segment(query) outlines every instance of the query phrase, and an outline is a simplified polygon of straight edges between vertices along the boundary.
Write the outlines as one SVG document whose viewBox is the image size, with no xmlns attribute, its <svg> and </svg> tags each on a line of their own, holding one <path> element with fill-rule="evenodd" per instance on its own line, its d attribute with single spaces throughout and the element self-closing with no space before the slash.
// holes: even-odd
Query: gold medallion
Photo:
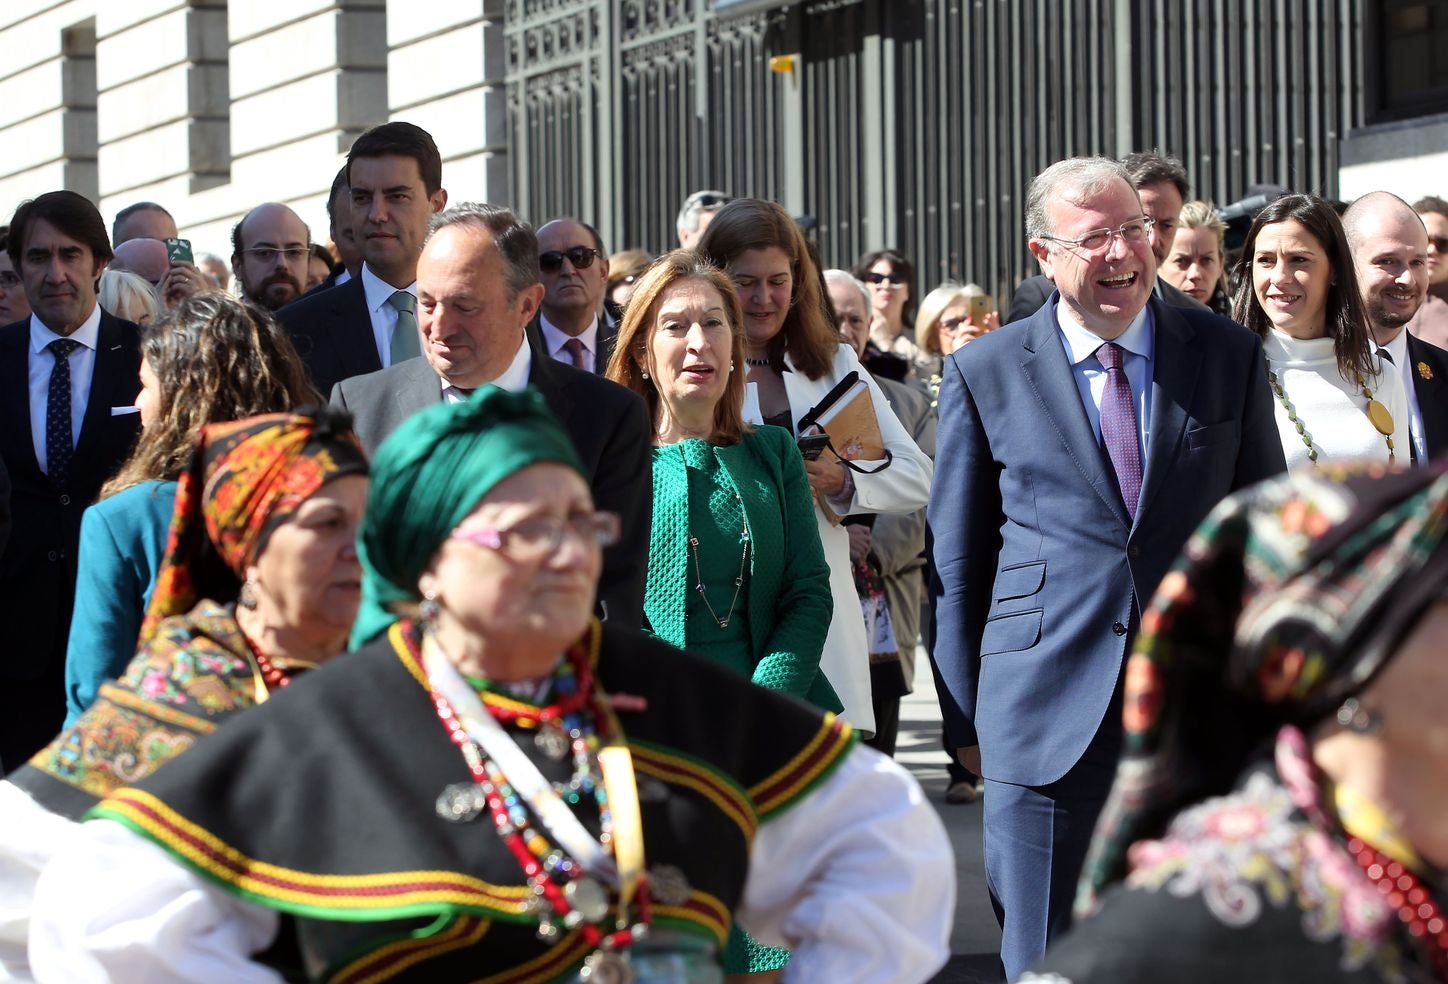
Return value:
<svg viewBox="0 0 1448 984">
<path fill-rule="evenodd" d="M 1391 414 L 1383 404 L 1375 399 L 1370 399 L 1367 404 L 1366 412 L 1373 426 L 1383 435 L 1390 436 L 1394 429 L 1394 422 Z"/>
<path fill-rule="evenodd" d="M 1421 378 L 1426 381 L 1434 379 L 1434 374 L 1430 365 L 1424 361 L 1420 361 L 1417 365 L 1417 370 Z"/>
</svg>

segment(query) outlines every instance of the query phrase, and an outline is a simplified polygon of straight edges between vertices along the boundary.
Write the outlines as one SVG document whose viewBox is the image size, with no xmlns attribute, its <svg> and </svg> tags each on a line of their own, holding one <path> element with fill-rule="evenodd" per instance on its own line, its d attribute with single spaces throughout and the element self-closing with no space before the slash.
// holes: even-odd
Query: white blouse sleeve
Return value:
<svg viewBox="0 0 1448 984">
<path fill-rule="evenodd" d="M 30 937 L 30 962 L 37 981 L 82 984 L 116 981 L 144 981 L 148 984 L 179 982 L 225 982 L 239 984 L 277 983 L 283 978 L 250 959 L 273 942 L 280 922 L 276 912 L 249 903 L 209 883 L 179 864 L 161 848 L 111 820 L 87 822 L 46 867 L 37 885 Z"/>
<path fill-rule="evenodd" d="M 830 981 L 836 984 L 903 984 L 926 981 L 947 962 L 955 904 L 955 862 L 947 833 L 916 782 L 901 766 L 872 749 L 857 746 L 821 786 L 757 831 L 739 921 L 755 937 L 768 945 L 787 946 L 793 951 L 784 981 Z"/>
<path fill-rule="evenodd" d="M 885 395 L 868 371 L 863 368 L 849 345 L 841 345 L 835 361 L 833 378 L 837 380 L 855 370 L 868 387 L 884 444 L 893 458 L 887 467 L 873 474 L 851 473 L 855 493 L 844 514 L 867 513 L 908 513 L 925 506 L 929 496 L 934 465 L 898 419 Z"/>
</svg>

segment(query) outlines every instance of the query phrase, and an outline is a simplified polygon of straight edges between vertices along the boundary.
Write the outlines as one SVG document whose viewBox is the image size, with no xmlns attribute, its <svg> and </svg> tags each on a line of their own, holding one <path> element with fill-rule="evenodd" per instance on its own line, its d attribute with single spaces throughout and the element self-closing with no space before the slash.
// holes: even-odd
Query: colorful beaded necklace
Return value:
<svg viewBox="0 0 1448 984">
<path fill-rule="evenodd" d="M 1419 877 L 1408 868 L 1358 837 L 1351 837 L 1347 843 L 1347 849 L 1366 876 L 1383 895 L 1411 936 L 1425 951 L 1439 979 L 1448 983 L 1448 926 L 1441 907 L 1433 899 Z"/>
<path fill-rule="evenodd" d="M 651 908 L 647 880 L 640 885 L 635 900 L 639 922 L 630 924 L 627 912 L 620 912 L 611 933 L 602 926 L 611 909 L 607 893 L 543 833 L 524 802 L 495 763 L 468 734 L 449 701 L 435 687 L 430 690 L 435 709 L 453 744 L 460 749 L 475 784 L 483 795 L 496 832 L 520 866 L 532 890 L 539 915 L 538 939 L 550 944 L 559 941 L 562 929 L 578 930 L 589 947 L 612 953 L 630 946 L 651 925 Z M 557 792 L 572 804 L 591 794 L 599 811 L 601 844 L 607 849 L 612 845 L 612 817 L 598 762 L 598 749 L 611 731 L 612 716 L 595 684 L 588 651 L 580 643 L 569 649 L 554 675 L 555 703 L 539 708 L 486 692 L 481 695 L 488 712 L 501 723 L 542 730 L 556 722 L 567 728 L 574 754 L 573 775 L 567 784 L 553 783 Z M 403 631 L 412 656 L 420 661 L 416 632 Z M 596 722 L 604 722 L 607 730 L 600 735 Z"/>
</svg>

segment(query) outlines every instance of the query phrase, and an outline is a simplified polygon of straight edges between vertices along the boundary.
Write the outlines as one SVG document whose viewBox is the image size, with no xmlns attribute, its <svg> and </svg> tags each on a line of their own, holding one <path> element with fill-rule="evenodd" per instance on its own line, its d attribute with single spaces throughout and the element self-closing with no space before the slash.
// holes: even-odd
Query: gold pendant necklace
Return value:
<svg viewBox="0 0 1448 984">
<path fill-rule="evenodd" d="M 1394 422 L 1390 411 L 1376 399 L 1359 371 L 1356 377 L 1357 384 L 1363 396 L 1367 401 L 1365 412 L 1369 421 L 1379 433 L 1384 436 L 1389 455 L 1389 464 L 1395 464 L 1395 449 L 1392 437 Z M 1288 399 L 1275 371 L 1269 367 L 1267 373 L 1270 386 L 1297 433 L 1308 449 L 1308 460 L 1316 467 L 1320 450 L 1315 446 L 1311 434 L 1297 415 L 1294 407 Z"/>
</svg>

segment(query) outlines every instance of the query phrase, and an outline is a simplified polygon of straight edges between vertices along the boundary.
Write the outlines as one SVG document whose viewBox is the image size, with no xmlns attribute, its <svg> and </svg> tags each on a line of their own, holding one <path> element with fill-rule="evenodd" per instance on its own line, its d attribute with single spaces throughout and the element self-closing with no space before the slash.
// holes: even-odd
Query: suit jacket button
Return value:
<svg viewBox="0 0 1448 984">
<path fill-rule="evenodd" d="M 67 494 L 61 494 L 59 501 L 62 506 L 67 506 L 70 504 L 71 500 L 70 496 Z"/>
<path fill-rule="evenodd" d="M 1128 631 L 1126 626 L 1119 622 L 1115 622 L 1112 627 L 1112 631 L 1118 636 L 1124 636 Z"/>
<path fill-rule="evenodd" d="M 52 550 L 47 553 L 47 559 L 52 562 L 59 560 L 59 555 L 57 551 Z"/>
<path fill-rule="evenodd" d="M 1128 558 L 1137 559 L 1140 555 L 1140 549 L 1138 545 L 1134 544 L 1129 544 L 1127 550 Z"/>
</svg>

